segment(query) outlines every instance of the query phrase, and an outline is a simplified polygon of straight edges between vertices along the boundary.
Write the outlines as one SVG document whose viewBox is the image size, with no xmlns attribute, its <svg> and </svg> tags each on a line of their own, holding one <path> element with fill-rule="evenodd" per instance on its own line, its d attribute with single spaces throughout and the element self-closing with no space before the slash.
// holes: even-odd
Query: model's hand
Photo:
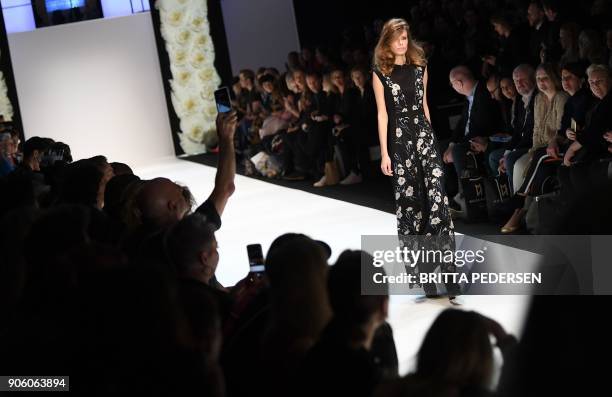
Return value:
<svg viewBox="0 0 612 397">
<path fill-rule="evenodd" d="M 381 170 L 385 176 L 392 176 L 393 174 L 391 164 L 391 160 L 389 156 L 387 155 L 383 155 L 381 159 Z"/>
<path fill-rule="evenodd" d="M 609 131 L 607 132 L 603 135 L 605 140 L 608 142 L 612 143 L 612 131 Z"/>
<path fill-rule="evenodd" d="M 567 129 L 566 131 L 566 135 L 569 140 L 574 141 L 576 140 L 576 132 L 571 129 Z"/>
</svg>

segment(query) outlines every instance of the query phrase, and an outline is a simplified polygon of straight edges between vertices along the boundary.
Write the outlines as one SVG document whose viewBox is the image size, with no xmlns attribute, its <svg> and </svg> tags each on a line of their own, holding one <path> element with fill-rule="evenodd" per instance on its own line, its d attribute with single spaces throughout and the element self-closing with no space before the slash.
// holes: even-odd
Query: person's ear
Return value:
<svg viewBox="0 0 612 397">
<path fill-rule="evenodd" d="M 210 253 L 208 250 L 204 249 L 199 253 L 199 255 L 200 263 L 205 267 L 207 266 L 210 259 Z"/>
</svg>

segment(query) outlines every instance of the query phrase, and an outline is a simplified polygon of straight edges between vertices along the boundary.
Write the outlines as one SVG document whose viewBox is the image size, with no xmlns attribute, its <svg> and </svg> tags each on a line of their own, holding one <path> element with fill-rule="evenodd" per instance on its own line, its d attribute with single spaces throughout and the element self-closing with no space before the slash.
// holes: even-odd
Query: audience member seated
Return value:
<svg viewBox="0 0 612 397">
<path fill-rule="evenodd" d="M 489 165 L 494 175 L 498 173 L 506 173 L 511 187 L 513 181 L 515 164 L 522 156 L 526 154 L 533 144 L 534 112 L 535 101 L 537 94 L 535 76 L 535 72 L 533 68 L 525 63 L 516 67 L 513 73 L 513 79 L 516 90 L 520 96 L 520 101 L 517 99 L 514 106 L 513 115 L 513 132 L 511 141 L 501 148 L 492 151 L 489 155 Z"/>
<path fill-rule="evenodd" d="M 505 76 L 511 74 L 515 65 L 529 61 L 527 51 L 524 45 L 524 39 L 520 34 L 519 30 L 513 27 L 506 17 L 502 16 L 495 16 L 491 18 L 491 23 L 495 31 L 499 37 L 499 43 L 497 51 L 495 55 L 489 55 L 484 58 L 485 64 L 489 65 L 495 69 L 499 75 Z"/>
<path fill-rule="evenodd" d="M 337 68 L 331 72 L 331 81 L 335 86 L 339 93 L 339 100 L 337 108 L 333 112 L 334 133 L 335 140 L 339 145 L 342 152 L 344 167 L 347 175 L 339 184 L 346 185 L 360 183 L 362 180 L 361 168 L 359 162 L 360 134 L 360 116 L 359 112 L 360 102 L 360 95 L 358 89 L 349 86 L 345 73 L 343 70 Z"/>
<path fill-rule="evenodd" d="M 593 95 L 600 101 L 593 110 L 584 128 L 567 137 L 575 139 L 566 151 L 563 162 L 563 166 L 559 168 L 559 177 L 561 182 L 562 192 L 567 200 L 572 201 L 583 195 L 598 191 L 598 187 L 610 182 L 609 169 L 609 159 L 612 154 L 612 97 L 610 93 L 612 88 L 612 79 L 609 68 L 604 65 L 591 65 L 587 70 L 588 81 Z"/>
<path fill-rule="evenodd" d="M 559 40 L 562 51 L 562 54 L 558 63 L 562 65 L 569 63 L 578 62 L 580 59 L 580 55 L 578 43 L 579 32 L 580 32 L 579 28 L 575 22 L 568 22 L 561 26 L 559 34 Z"/>
<path fill-rule="evenodd" d="M 461 119 L 456 128 L 450 141 L 442 143 L 443 160 L 446 165 L 446 175 L 447 191 L 451 199 L 457 191 L 462 192 L 462 187 L 457 178 L 462 178 L 468 162 L 467 156 L 471 149 L 471 142 L 476 140 L 484 144 L 490 135 L 501 130 L 501 118 L 499 106 L 486 89 L 486 84 L 477 81 L 471 71 L 466 66 L 459 66 L 452 69 L 449 76 L 450 83 L 456 92 L 466 97 L 467 101 Z M 450 202 L 451 207 L 457 209 L 459 205 L 452 198 Z"/>
<path fill-rule="evenodd" d="M 537 190 L 532 178 L 539 168 L 543 159 L 553 156 L 558 159 L 558 148 L 557 133 L 560 128 L 565 106 L 569 95 L 562 90 L 561 82 L 554 66 L 550 64 L 541 64 L 536 71 L 536 80 L 540 94 L 535 98 L 534 115 L 533 146 L 515 165 L 513 186 L 522 186 L 515 191 L 515 210 L 511 218 L 501 229 L 501 233 L 510 233 L 516 231 L 519 227 L 523 217 L 531 204 L 533 196 L 541 194 Z M 525 166 L 525 176 L 516 175 L 523 172 L 516 169 L 522 160 L 528 162 L 530 167 Z M 530 200 L 525 200 L 526 196 Z"/>
<path fill-rule="evenodd" d="M 6 176 L 14 170 L 16 166 L 16 161 L 15 156 L 17 152 L 17 148 L 12 137 L 10 133 L 4 132 L 0 134 L 0 176 Z"/>
</svg>

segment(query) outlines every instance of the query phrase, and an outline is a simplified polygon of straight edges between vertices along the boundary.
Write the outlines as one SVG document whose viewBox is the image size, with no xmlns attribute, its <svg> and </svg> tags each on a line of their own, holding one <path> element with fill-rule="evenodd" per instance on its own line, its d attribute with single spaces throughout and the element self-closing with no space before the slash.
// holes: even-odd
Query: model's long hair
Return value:
<svg viewBox="0 0 612 397">
<path fill-rule="evenodd" d="M 394 18 L 386 22 L 383 27 L 377 44 L 374 53 L 373 65 L 385 75 L 389 75 L 392 71 L 395 60 L 395 56 L 391 49 L 391 43 L 405 31 L 408 37 L 408 47 L 406 55 L 406 63 L 422 66 L 426 66 L 426 60 L 424 51 L 420 44 L 413 39 L 408 23 L 404 19 L 398 18 Z"/>
</svg>

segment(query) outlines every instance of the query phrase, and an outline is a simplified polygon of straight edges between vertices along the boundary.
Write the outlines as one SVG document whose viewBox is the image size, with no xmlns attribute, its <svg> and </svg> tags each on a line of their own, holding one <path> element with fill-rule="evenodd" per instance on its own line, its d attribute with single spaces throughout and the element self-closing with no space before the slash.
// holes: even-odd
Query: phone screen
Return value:
<svg viewBox="0 0 612 397">
<path fill-rule="evenodd" d="M 250 269 L 251 273 L 263 273 L 265 269 L 263 253 L 262 248 L 260 244 L 251 244 L 247 246 L 247 252 L 249 261 Z"/>
<path fill-rule="evenodd" d="M 215 101 L 216 103 L 218 113 L 226 113 L 231 111 L 232 109 L 231 105 L 229 89 L 226 87 L 222 87 L 214 92 Z"/>
</svg>

